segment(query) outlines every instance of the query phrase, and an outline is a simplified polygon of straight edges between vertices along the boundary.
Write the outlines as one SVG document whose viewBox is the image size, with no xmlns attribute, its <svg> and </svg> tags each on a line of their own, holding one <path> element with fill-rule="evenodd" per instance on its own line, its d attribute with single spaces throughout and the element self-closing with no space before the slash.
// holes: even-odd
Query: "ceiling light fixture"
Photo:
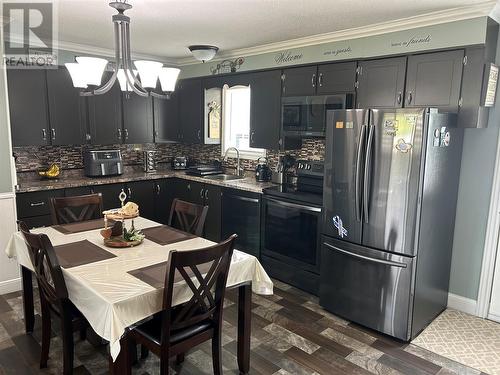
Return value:
<svg viewBox="0 0 500 375">
<path fill-rule="evenodd" d="M 141 96 L 146 97 L 151 96 L 167 100 L 174 89 L 180 70 L 176 68 L 166 67 L 160 62 L 142 60 L 132 63 L 130 48 L 130 18 L 123 13 L 133 7 L 126 0 L 116 0 L 108 4 L 119 12 L 111 17 L 114 24 L 115 50 L 115 61 L 112 74 L 108 81 L 101 86 L 103 73 L 108 63 L 107 59 L 80 56 L 76 57 L 76 63 L 69 63 L 65 64 L 71 76 L 74 87 L 82 89 L 81 96 L 102 95 L 109 91 L 118 78 L 121 90 L 127 92 L 132 91 Z M 161 93 L 154 92 L 160 79 Z"/>
<path fill-rule="evenodd" d="M 218 47 L 210 45 L 193 45 L 188 47 L 191 52 L 196 59 L 203 62 L 203 63 L 212 59 L 213 59 L 218 51 Z"/>
</svg>

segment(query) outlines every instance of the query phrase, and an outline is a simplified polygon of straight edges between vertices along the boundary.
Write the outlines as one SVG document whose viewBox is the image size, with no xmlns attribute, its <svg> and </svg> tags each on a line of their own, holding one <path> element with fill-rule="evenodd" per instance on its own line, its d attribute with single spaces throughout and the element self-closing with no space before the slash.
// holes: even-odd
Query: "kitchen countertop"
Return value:
<svg viewBox="0 0 500 375">
<path fill-rule="evenodd" d="M 254 177 L 247 177 L 243 179 L 226 181 L 214 180 L 196 176 L 186 175 L 184 171 L 177 171 L 165 169 L 152 173 L 145 173 L 141 171 L 133 170 L 126 171 L 119 176 L 92 178 L 83 176 L 76 173 L 66 173 L 63 171 L 61 177 L 56 180 L 41 180 L 37 178 L 32 174 L 24 176 L 18 175 L 18 183 L 16 193 L 23 193 L 70 188 L 100 185 L 116 183 L 124 183 L 133 181 L 154 180 L 168 178 L 178 178 L 186 180 L 195 181 L 225 187 L 259 193 L 265 188 L 276 185 L 270 182 L 256 182 Z"/>
</svg>

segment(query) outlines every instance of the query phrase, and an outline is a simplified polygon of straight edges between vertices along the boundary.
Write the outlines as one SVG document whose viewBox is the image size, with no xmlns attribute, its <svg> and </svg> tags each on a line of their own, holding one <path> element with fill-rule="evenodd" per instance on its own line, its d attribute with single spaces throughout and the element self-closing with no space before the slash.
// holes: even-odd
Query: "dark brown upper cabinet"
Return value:
<svg viewBox="0 0 500 375">
<path fill-rule="evenodd" d="M 317 83 L 317 95 L 346 92 L 355 92 L 356 72 L 357 63 L 354 60 L 353 62 L 339 63 L 320 65 L 318 66 Z"/>
<path fill-rule="evenodd" d="M 57 69 L 51 69 L 47 70 L 47 87 L 50 122 L 50 136 L 52 145 L 78 145 L 86 143 L 86 105 L 85 98 L 80 95 L 78 89 L 73 86 L 71 78 L 68 71 L 64 66 Z"/>
<path fill-rule="evenodd" d="M 281 144 L 280 135 L 281 107 L 281 100 L 280 96 L 281 84 L 281 73 L 277 70 L 265 71 L 252 74 L 250 86 L 251 91 L 250 120 L 250 147 L 256 148 L 275 149 L 280 149 Z"/>
<path fill-rule="evenodd" d="M 178 92 L 176 91 L 171 94 L 170 99 L 163 99 L 153 98 L 154 128 L 155 143 L 162 143 L 175 142 L 179 141 L 179 123 Z"/>
<path fill-rule="evenodd" d="M 307 66 L 305 67 L 291 68 L 283 70 L 282 85 L 282 96 L 303 96 L 314 95 L 316 94 L 317 76 L 317 66 Z"/>
<path fill-rule="evenodd" d="M 153 105 L 151 97 L 143 97 L 133 93 L 122 93 L 123 121 L 123 142 L 129 144 L 154 143 L 153 117 Z"/>
<path fill-rule="evenodd" d="M 204 136 L 203 131 L 204 124 L 203 121 L 203 104 L 202 79 L 188 79 L 180 82 L 178 90 L 179 98 L 179 140 L 184 143 L 191 144 L 198 144 L 203 143 Z"/>
<path fill-rule="evenodd" d="M 12 142 L 14 146 L 46 145 L 50 144 L 50 129 L 47 96 L 46 75 L 44 70 L 29 70 L 25 69 L 21 70 L 7 69 L 7 74 L 9 101 L 10 118 L 12 133 Z"/>
<path fill-rule="evenodd" d="M 405 107 L 434 107 L 441 108 L 448 111 L 458 111 L 463 67 L 464 54 L 464 50 L 456 50 L 437 53 L 433 53 L 409 56 L 408 63 L 405 102 Z"/>
<path fill-rule="evenodd" d="M 124 133 L 122 127 L 122 120 L 121 93 L 119 83 L 115 82 L 112 88 L 106 93 L 102 95 L 88 97 L 88 112 L 89 118 L 90 140 L 91 144 L 96 144 L 105 145 L 122 143 L 124 137 Z M 103 78 L 103 82 L 110 77 L 107 73 Z"/>
<path fill-rule="evenodd" d="M 403 106 L 406 65 L 406 57 L 393 58 L 365 61 L 358 62 L 358 69 L 357 108 L 400 108 Z"/>
</svg>

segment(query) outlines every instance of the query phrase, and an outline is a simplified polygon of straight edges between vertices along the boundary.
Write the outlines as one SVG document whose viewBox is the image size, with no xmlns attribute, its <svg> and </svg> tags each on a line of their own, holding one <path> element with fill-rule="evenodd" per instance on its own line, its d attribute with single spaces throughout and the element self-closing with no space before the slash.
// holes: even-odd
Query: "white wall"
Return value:
<svg viewBox="0 0 500 375">
<path fill-rule="evenodd" d="M 19 267 L 16 261 L 7 257 L 4 250 L 11 235 L 16 229 L 16 220 L 15 195 L 13 191 L 13 187 L 15 179 L 12 156 L 8 102 L 5 67 L 1 65 L 0 70 L 0 226 L 1 230 L 0 243 L 0 294 L 4 294 L 16 290 L 20 289 Z M 0 57 L 3 57 L 3 31 L 0 27 Z"/>
</svg>

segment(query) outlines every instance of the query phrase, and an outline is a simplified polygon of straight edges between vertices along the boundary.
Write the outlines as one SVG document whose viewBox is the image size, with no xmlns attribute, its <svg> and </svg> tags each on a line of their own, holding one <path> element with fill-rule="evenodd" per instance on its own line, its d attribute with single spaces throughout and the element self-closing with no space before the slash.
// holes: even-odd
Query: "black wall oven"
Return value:
<svg viewBox="0 0 500 375">
<path fill-rule="evenodd" d="M 353 105 L 353 93 L 341 93 L 343 94 L 322 95 L 312 96 L 282 97 L 282 130 L 285 136 L 304 137 L 324 137 L 326 125 L 326 111 L 340 109 L 350 109 Z"/>
</svg>

